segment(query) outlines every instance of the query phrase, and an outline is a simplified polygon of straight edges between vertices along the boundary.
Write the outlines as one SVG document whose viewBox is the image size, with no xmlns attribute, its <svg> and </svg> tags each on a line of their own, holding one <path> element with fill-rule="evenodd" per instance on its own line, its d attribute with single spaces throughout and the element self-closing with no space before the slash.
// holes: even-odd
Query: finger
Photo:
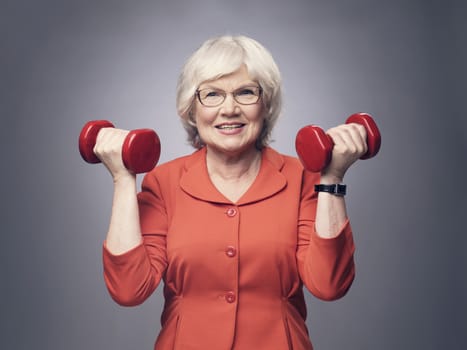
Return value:
<svg viewBox="0 0 467 350">
<path fill-rule="evenodd" d="M 363 130 L 360 129 L 361 125 L 353 124 L 344 124 L 329 130 L 328 133 L 333 140 L 334 144 L 334 149 L 335 153 L 354 157 L 358 155 L 363 155 L 366 151 L 367 147 L 366 142 L 366 132 L 362 126 Z"/>
<path fill-rule="evenodd" d="M 102 128 L 97 136 L 96 143 L 94 151 L 98 157 L 105 158 L 113 158 L 118 156 L 121 157 L 121 152 L 123 143 L 128 131 L 119 129 L 111 128 Z"/>
<path fill-rule="evenodd" d="M 349 124 L 345 125 L 347 126 L 346 130 L 348 131 L 348 136 L 352 141 L 356 149 L 356 151 L 360 156 L 366 153 L 367 152 L 366 131 L 365 127 L 359 124 L 353 123 Z"/>
</svg>

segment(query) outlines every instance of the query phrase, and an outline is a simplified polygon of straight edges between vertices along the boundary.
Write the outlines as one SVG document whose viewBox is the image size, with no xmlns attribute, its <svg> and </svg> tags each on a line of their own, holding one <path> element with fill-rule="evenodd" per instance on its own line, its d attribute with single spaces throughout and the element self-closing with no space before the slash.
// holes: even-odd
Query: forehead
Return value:
<svg viewBox="0 0 467 350">
<path fill-rule="evenodd" d="M 230 90 L 238 88 L 238 87 L 246 84 L 250 84 L 255 82 L 249 74 L 246 66 L 242 65 L 239 69 L 229 74 L 224 75 L 219 78 L 206 81 L 200 84 L 199 88 L 203 88 L 212 87 L 226 90 Z"/>
</svg>

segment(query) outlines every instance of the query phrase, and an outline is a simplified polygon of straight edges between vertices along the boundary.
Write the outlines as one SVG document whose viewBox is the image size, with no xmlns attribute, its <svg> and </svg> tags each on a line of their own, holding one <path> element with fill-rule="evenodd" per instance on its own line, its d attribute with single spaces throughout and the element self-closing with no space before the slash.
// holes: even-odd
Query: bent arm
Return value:
<svg viewBox="0 0 467 350">
<path fill-rule="evenodd" d="M 104 278 L 109 292 L 113 299 L 118 303 L 125 306 L 131 306 L 140 304 L 150 296 L 157 287 L 163 277 L 167 266 L 166 249 L 166 230 L 159 228 L 166 225 L 162 202 L 153 190 L 144 185 L 147 181 L 143 181 L 143 192 L 138 195 L 136 193 L 136 184 L 134 180 L 125 178 L 122 182 L 116 183 L 110 224 L 108 234 L 103 249 Z M 158 228 L 153 228 L 149 231 L 146 222 L 155 222 L 160 223 Z"/>
<path fill-rule="evenodd" d="M 342 297 L 350 287 L 355 275 L 355 267 L 353 255 L 355 250 L 352 233 L 347 214 L 344 197 L 322 192 L 315 194 L 313 188 L 318 179 L 312 177 L 305 172 L 300 215 L 299 230 L 299 243 L 298 254 L 299 268 L 303 282 L 312 293 L 321 299 L 330 300 Z M 345 174 L 349 167 L 367 151 L 366 136 L 366 130 L 362 125 L 352 124 L 346 124 L 334 128 L 327 131 L 334 143 L 331 162 L 327 168 L 322 171 L 319 181 L 323 184 L 337 184 L 342 182 Z"/>
<path fill-rule="evenodd" d="M 319 176 L 305 171 L 303 183 L 298 230 L 299 235 L 298 240 L 297 260 L 300 276 L 304 284 L 313 295 L 324 300 L 334 300 L 344 296 L 352 284 L 355 274 L 355 268 L 353 256 L 355 250 L 351 227 L 345 211 L 345 204 L 343 198 L 337 197 L 335 199 L 343 201 L 335 203 L 333 198 L 321 198 L 323 193 L 316 193 L 313 186 L 319 180 Z"/>
<path fill-rule="evenodd" d="M 103 250 L 104 279 L 109 292 L 114 300 L 123 305 L 127 306 L 140 304 L 153 292 L 159 283 L 166 268 L 165 235 L 142 235 L 141 219 L 152 217 L 156 220 L 164 220 L 164 216 L 158 215 L 156 211 L 148 212 L 140 209 L 145 205 L 140 205 L 136 189 L 136 175 L 125 168 L 122 159 L 122 145 L 129 131 L 112 128 L 104 128 L 99 131 L 94 149 L 96 155 L 106 167 L 113 178 L 114 190 L 110 222 Z M 146 202 L 157 201 L 157 196 L 153 195 L 148 191 Z"/>
</svg>

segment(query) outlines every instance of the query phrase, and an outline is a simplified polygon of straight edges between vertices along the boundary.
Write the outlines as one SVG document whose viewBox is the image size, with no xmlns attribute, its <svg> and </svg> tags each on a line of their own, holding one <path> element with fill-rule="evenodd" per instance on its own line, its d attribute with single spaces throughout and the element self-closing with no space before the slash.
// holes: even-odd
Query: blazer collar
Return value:
<svg viewBox="0 0 467 350">
<path fill-rule="evenodd" d="M 287 182 L 286 178 L 281 172 L 284 165 L 284 157 L 271 148 L 267 147 L 262 152 L 262 160 L 260 170 L 254 182 L 243 196 L 234 204 L 242 205 L 261 200 L 271 196 L 282 190 L 286 186 Z M 185 163 L 185 169 L 180 180 L 180 185 L 183 190 L 190 195 L 201 200 L 212 202 L 228 204 L 232 204 L 232 202 L 219 192 L 210 180 L 207 169 L 206 162 L 206 148 L 204 147 L 188 157 Z"/>
</svg>

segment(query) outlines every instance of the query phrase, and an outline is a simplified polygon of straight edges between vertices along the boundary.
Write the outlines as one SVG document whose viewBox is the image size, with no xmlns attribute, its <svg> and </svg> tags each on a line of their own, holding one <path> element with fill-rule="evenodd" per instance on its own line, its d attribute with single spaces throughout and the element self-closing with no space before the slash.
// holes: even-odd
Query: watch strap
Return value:
<svg viewBox="0 0 467 350">
<path fill-rule="evenodd" d="M 346 185 L 344 184 L 316 184 L 315 187 L 315 191 L 318 192 L 324 192 L 332 194 L 339 196 L 343 196 L 346 195 Z"/>
</svg>

